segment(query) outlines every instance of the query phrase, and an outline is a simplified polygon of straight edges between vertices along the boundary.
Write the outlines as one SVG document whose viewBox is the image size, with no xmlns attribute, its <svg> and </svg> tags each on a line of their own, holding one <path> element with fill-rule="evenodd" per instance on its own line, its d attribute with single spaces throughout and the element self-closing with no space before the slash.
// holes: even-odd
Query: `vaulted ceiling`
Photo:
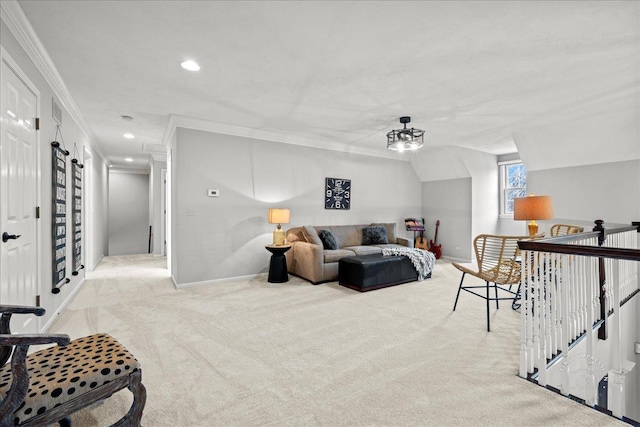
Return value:
<svg viewBox="0 0 640 427">
<path fill-rule="evenodd" d="M 398 117 L 411 115 L 413 126 L 426 130 L 425 145 L 433 147 L 457 146 L 497 154 L 516 152 L 513 131 L 561 114 L 565 120 L 584 119 L 585 105 L 598 105 L 619 95 L 632 101 L 638 97 L 639 3 L 628 1 L 509 1 L 497 2 L 446 1 L 404 2 L 294 1 L 234 2 L 216 1 L 18 1 L 20 6 L 51 58 L 101 148 L 113 164 L 120 165 L 127 156 L 144 163 L 163 140 L 171 115 L 207 121 L 222 133 L 229 129 L 236 134 L 269 135 L 272 140 L 386 155 L 385 133 L 399 126 Z M 179 66 L 185 58 L 198 61 L 202 70 L 190 73 Z M 123 122 L 121 115 L 133 116 L 133 122 Z M 133 141 L 122 137 L 127 131 L 135 135 Z"/>
</svg>

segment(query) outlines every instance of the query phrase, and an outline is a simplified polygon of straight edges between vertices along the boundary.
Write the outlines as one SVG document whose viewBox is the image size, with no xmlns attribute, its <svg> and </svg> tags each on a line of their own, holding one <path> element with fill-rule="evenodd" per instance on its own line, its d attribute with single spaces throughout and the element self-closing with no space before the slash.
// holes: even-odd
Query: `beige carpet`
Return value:
<svg viewBox="0 0 640 427">
<path fill-rule="evenodd" d="M 450 264 L 439 260 L 431 279 L 361 294 L 332 283 L 315 286 L 295 276 L 286 284 L 269 284 L 263 276 L 250 280 L 175 290 L 165 268 L 165 259 L 146 256 L 106 257 L 50 330 L 69 334 L 72 338 L 97 332 L 108 332 L 122 342 L 141 362 L 148 398 L 143 418 L 143 426 L 349 426 L 560 425 L 595 426 L 627 425 L 516 377 L 518 358 L 518 316 L 507 304 L 492 313 L 492 333 L 486 333 L 484 300 L 464 292 L 455 313 L 451 311 L 460 275 Z M 73 419 L 76 426 L 105 426 L 119 418 L 128 408 L 131 394 L 125 389 L 98 406 L 78 413 Z"/>
</svg>

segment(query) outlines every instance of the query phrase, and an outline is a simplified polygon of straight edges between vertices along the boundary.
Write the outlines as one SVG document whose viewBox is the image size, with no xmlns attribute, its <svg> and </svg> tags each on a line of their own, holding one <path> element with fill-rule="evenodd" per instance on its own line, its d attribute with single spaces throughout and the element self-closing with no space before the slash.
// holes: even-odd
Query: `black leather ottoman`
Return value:
<svg viewBox="0 0 640 427">
<path fill-rule="evenodd" d="M 384 256 L 380 254 L 346 257 L 339 260 L 339 284 L 361 292 L 383 288 L 418 280 L 418 274 L 410 259 L 405 256 Z"/>
</svg>

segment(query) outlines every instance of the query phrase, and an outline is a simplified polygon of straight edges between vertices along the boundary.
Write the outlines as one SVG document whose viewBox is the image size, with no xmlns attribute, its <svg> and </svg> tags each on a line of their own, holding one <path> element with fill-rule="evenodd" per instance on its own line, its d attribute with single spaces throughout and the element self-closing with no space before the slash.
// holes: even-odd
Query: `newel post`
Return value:
<svg viewBox="0 0 640 427">
<path fill-rule="evenodd" d="M 608 337 L 608 315 L 606 305 L 606 286 L 605 265 L 604 258 L 599 257 L 598 261 L 599 283 L 599 293 L 600 317 L 603 321 L 598 330 L 598 338 L 605 341 Z M 599 232 L 598 241 L 598 246 L 603 246 L 606 239 L 606 232 L 603 220 L 595 220 L 596 225 L 593 229 L 593 231 Z"/>
</svg>

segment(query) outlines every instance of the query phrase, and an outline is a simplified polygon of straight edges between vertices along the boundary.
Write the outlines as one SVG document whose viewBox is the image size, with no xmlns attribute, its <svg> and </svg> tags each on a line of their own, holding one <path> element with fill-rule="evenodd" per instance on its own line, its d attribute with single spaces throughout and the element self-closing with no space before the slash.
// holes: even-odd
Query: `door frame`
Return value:
<svg viewBox="0 0 640 427">
<path fill-rule="evenodd" d="M 94 240 L 93 236 L 94 222 L 94 195 L 92 190 L 93 184 L 93 155 L 86 144 L 83 149 L 83 163 L 84 167 L 83 182 L 83 204 L 82 208 L 83 212 L 83 233 L 82 237 L 83 251 L 82 255 L 84 259 L 85 272 L 90 272 L 94 270 Z"/>
<path fill-rule="evenodd" d="M 160 227 L 161 231 L 160 236 L 160 256 L 166 256 L 166 234 L 167 212 L 167 200 L 166 196 L 167 186 L 167 168 L 162 168 L 160 172 L 160 183 L 161 187 L 160 194 L 160 206 L 161 214 Z"/>
<path fill-rule="evenodd" d="M 42 256 L 41 252 L 42 244 L 42 176 L 41 142 L 40 131 L 36 130 L 35 134 L 36 140 L 36 150 L 35 154 L 36 158 L 35 195 L 35 206 L 40 207 L 40 218 L 36 217 L 35 237 L 34 241 L 35 247 L 35 264 L 36 272 L 35 277 L 36 281 L 37 295 L 43 295 L 42 270 Z M 41 95 L 36 85 L 29 79 L 27 75 L 0 43 L 0 63 L 4 62 L 31 92 L 35 95 L 36 99 L 35 111 L 38 119 L 41 115 Z M 37 316 L 35 318 L 37 332 L 41 332 L 41 317 Z"/>
</svg>

